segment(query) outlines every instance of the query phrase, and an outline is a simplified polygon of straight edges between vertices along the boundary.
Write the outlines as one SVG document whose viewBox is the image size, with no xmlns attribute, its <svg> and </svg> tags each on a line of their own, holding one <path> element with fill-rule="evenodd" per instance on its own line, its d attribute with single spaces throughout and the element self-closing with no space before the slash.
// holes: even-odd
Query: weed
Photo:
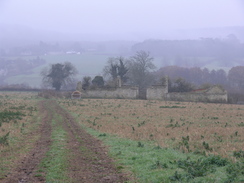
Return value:
<svg viewBox="0 0 244 183">
<path fill-rule="evenodd" d="M 212 147 L 211 149 L 209 145 L 209 144 L 204 141 L 202 144 L 206 150 L 213 151 Z"/>
<path fill-rule="evenodd" d="M 174 175 L 169 177 L 170 180 L 173 181 L 177 181 L 181 182 L 185 180 L 186 176 L 179 173 L 177 172 L 179 171 L 175 171 Z"/>
<path fill-rule="evenodd" d="M 159 150 L 163 148 L 161 147 L 159 145 L 153 148 L 155 150 Z"/>
<path fill-rule="evenodd" d="M 141 125 L 145 125 L 145 121 L 144 121 L 140 123 L 138 123 L 138 127 L 143 126 Z"/>
<path fill-rule="evenodd" d="M 145 145 L 140 142 L 139 141 L 137 147 L 145 147 L 143 146 Z"/>
<path fill-rule="evenodd" d="M 4 110 L 6 111 L 0 112 L 0 118 L 1 122 L 7 122 L 7 123 L 11 121 L 12 120 L 17 119 L 21 120 L 22 119 L 21 116 L 25 116 L 26 115 L 18 111 L 16 112 L 10 111 Z"/>
<path fill-rule="evenodd" d="M 242 122 L 237 125 L 240 127 L 244 127 L 244 122 Z"/>
<path fill-rule="evenodd" d="M 227 183 L 236 182 L 244 182 L 244 162 L 240 163 L 241 162 L 238 162 L 234 164 L 229 164 L 226 169 L 227 177 L 228 178 L 224 181 Z M 240 178 L 241 177 L 243 178 Z"/>
<path fill-rule="evenodd" d="M 102 133 L 104 134 L 99 134 L 99 137 L 105 137 L 106 135 L 106 133 Z"/>
<path fill-rule="evenodd" d="M 244 151 L 240 150 L 239 151 L 235 151 L 233 152 L 233 156 L 237 158 L 244 158 Z"/>
<path fill-rule="evenodd" d="M 193 153 L 196 154 L 206 156 L 206 152 L 204 151 L 195 150 Z"/>
<path fill-rule="evenodd" d="M 235 136 L 238 136 L 238 131 L 236 131 L 235 134 Z"/>
<path fill-rule="evenodd" d="M 209 156 L 204 160 L 206 164 L 218 166 L 217 167 L 227 166 L 225 165 L 229 164 L 229 161 L 225 158 L 223 158 L 219 156 L 218 156 L 213 155 Z"/>
<path fill-rule="evenodd" d="M 8 132 L 8 133 L 1 137 L 0 138 L 0 146 L 1 144 L 4 145 L 9 145 L 8 140 L 10 132 Z"/>
<path fill-rule="evenodd" d="M 160 161 L 156 161 L 156 163 L 150 166 L 151 171 L 152 170 L 155 169 L 168 168 L 170 167 L 165 163 L 161 163 Z"/>
<path fill-rule="evenodd" d="M 180 127 L 182 126 L 177 122 L 174 124 L 172 124 L 172 123 L 168 125 L 166 125 L 166 128 L 173 127 L 171 128 Z"/>
<path fill-rule="evenodd" d="M 180 146 L 187 147 L 185 148 L 189 151 L 187 152 L 190 152 L 189 140 L 189 136 L 185 137 L 182 137 L 182 141 L 180 142 L 179 143 Z"/>
</svg>

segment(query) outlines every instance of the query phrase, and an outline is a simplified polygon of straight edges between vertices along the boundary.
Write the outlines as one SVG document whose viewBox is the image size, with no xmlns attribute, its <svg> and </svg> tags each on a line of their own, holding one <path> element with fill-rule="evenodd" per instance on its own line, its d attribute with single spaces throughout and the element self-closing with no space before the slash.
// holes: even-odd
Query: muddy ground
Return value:
<svg viewBox="0 0 244 183">
<path fill-rule="evenodd" d="M 78 183 L 97 183 L 101 182 L 108 183 L 120 183 L 125 182 L 128 180 L 125 175 L 118 170 L 115 165 L 113 160 L 109 157 L 105 146 L 97 139 L 90 135 L 77 124 L 73 117 L 53 100 L 45 100 L 38 103 L 41 117 L 42 115 L 42 121 L 39 132 L 40 134 L 40 139 L 36 142 L 34 147 L 23 160 L 21 159 L 15 169 L 3 180 L 0 182 L 7 183 L 27 183 L 46 182 L 45 175 L 36 177 L 36 174 L 39 168 L 38 166 L 45 156 L 51 145 L 51 135 L 52 131 L 51 122 L 55 114 L 56 115 L 61 116 L 59 123 L 67 133 L 66 146 L 69 152 L 67 155 L 68 162 L 67 173 L 71 182 Z"/>
</svg>

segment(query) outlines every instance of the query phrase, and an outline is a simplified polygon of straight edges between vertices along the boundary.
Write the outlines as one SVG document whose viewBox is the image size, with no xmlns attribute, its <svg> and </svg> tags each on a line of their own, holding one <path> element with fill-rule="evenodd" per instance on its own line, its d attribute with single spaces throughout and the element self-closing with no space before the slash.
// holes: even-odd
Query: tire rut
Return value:
<svg viewBox="0 0 244 183">
<path fill-rule="evenodd" d="M 41 124 L 39 133 L 41 134 L 39 140 L 35 143 L 34 147 L 27 155 L 24 159 L 22 159 L 18 166 L 12 172 L 7 178 L 3 180 L 3 183 L 25 183 L 29 182 L 33 183 L 40 182 L 45 182 L 45 178 L 43 177 L 35 177 L 35 172 L 38 168 L 38 166 L 41 161 L 45 155 L 47 151 L 48 151 L 51 144 L 51 128 L 50 121 L 52 118 L 52 113 L 48 112 L 45 108 L 48 102 L 46 101 L 41 101 L 39 104 L 40 112 L 45 115 L 44 116 L 42 120 L 42 124 Z"/>
<path fill-rule="evenodd" d="M 67 131 L 68 141 L 67 145 L 70 151 L 69 156 L 69 177 L 71 178 L 71 182 L 94 183 L 119 183 L 126 182 L 127 179 L 125 175 L 119 172 L 115 166 L 113 160 L 109 157 L 105 147 L 100 140 L 96 139 L 79 126 L 72 116 L 66 111 L 57 104 L 57 113 L 63 116 L 63 128 Z"/>
</svg>

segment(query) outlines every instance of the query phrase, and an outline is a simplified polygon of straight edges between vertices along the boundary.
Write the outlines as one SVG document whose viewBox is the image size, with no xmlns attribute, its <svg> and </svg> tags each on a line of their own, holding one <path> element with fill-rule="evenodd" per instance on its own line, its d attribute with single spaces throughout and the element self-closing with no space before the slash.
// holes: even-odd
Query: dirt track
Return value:
<svg viewBox="0 0 244 183">
<path fill-rule="evenodd" d="M 4 183 L 26 183 L 45 182 L 45 175 L 41 176 L 35 177 L 36 172 L 40 163 L 45 156 L 51 144 L 51 132 L 52 134 L 51 122 L 55 114 L 61 117 L 59 122 L 58 120 L 58 124 L 62 126 L 67 133 L 66 146 L 69 152 L 67 155 L 68 163 L 69 167 L 67 168 L 68 172 L 67 173 L 70 179 L 69 183 L 70 182 L 79 183 L 96 183 L 100 182 L 109 183 L 121 183 L 127 180 L 123 174 L 118 172 L 111 159 L 107 154 L 106 148 L 102 144 L 101 142 L 90 135 L 83 130 L 75 121 L 69 113 L 62 108 L 53 100 L 47 100 L 39 102 L 39 108 L 42 115 L 42 124 L 39 131 L 40 135 L 40 139 L 36 143 L 34 147 L 28 154 L 24 159 L 20 160 L 20 162 L 7 178 L 2 181 Z"/>
</svg>

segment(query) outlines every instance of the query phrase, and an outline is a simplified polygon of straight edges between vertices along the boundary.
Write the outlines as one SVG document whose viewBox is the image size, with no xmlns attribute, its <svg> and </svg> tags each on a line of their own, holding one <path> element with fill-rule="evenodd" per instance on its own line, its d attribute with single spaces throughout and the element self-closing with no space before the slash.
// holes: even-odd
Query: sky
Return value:
<svg viewBox="0 0 244 183">
<path fill-rule="evenodd" d="M 212 27 L 235 26 L 244 26 L 244 0 L 33 0 L 0 0 L 0 24 L 14 24 L 27 26 L 35 29 L 50 30 L 73 33 L 77 32 L 88 33 L 107 33 L 140 32 L 150 32 L 175 29 L 190 29 Z"/>
</svg>

